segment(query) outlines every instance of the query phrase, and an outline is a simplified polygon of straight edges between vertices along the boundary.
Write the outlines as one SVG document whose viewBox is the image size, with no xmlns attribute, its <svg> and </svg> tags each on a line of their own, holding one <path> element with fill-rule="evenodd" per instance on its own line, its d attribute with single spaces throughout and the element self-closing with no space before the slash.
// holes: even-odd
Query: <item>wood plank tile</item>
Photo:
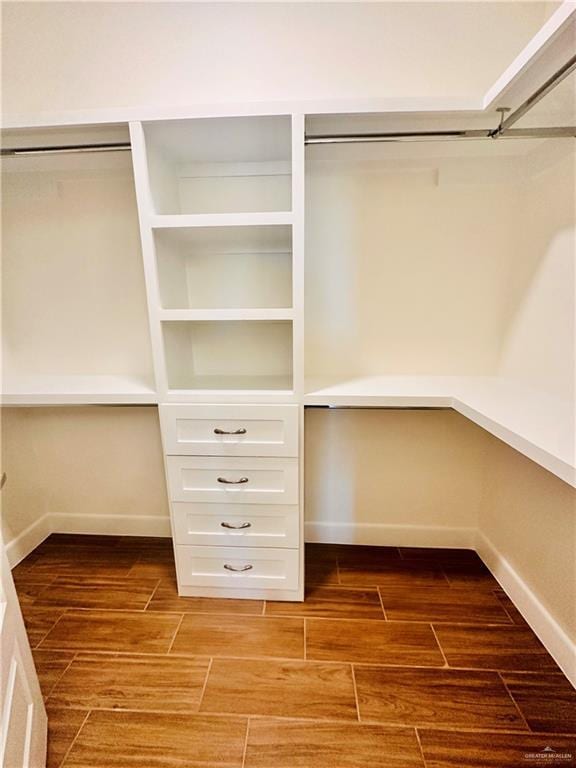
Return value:
<svg viewBox="0 0 576 768">
<path fill-rule="evenodd" d="M 530 628 L 517 626 L 469 626 L 459 625 L 455 626 L 438 624 L 435 628 L 438 639 L 450 666 L 459 667 L 502 670 L 533 671 L 559 671 L 556 664 Z"/>
<path fill-rule="evenodd" d="M 369 566 L 377 568 L 381 565 L 385 565 L 391 563 L 397 563 L 401 561 L 401 557 L 397 547 L 379 546 L 341 545 L 336 551 L 339 568 L 364 568 Z"/>
<path fill-rule="evenodd" d="M 14 579 L 15 586 L 20 604 L 34 604 L 37 598 L 54 580 L 55 576 L 50 576 L 36 575 L 32 574 L 27 571 L 23 571 L 16 575 Z"/>
<path fill-rule="evenodd" d="M 305 581 L 306 585 L 339 585 L 339 581 L 337 563 L 333 563 L 321 561 L 316 563 L 306 564 L 305 569 Z"/>
<path fill-rule="evenodd" d="M 526 727 L 497 673 L 438 669 L 363 667 L 355 667 L 355 674 L 361 720 L 403 725 L 426 726 L 441 726 L 494 729 L 522 729 Z"/>
<path fill-rule="evenodd" d="M 244 720 L 194 715 L 115 711 L 114 712 L 94 711 L 89 716 L 65 761 L 64 768 L 175 768 L 241 768 L 247 723 Z"/>
<path fill-rule="evenodd" d="M 332 545 L 305 544 L 305 578 L 306 584 L 339 584 L 338 574 L 337 553 L 337 547 Z"/>
<path fill-rule="evenodd" d="M 61 709 L 48 704 L 46 707 L 48 719 L 47 768 L 59 768 L 67 752 L 85 720 L 88 713 L 86 711 Z"/>
<path fill-rule="evenodd" d="M 46 547 L 39 555 L 29 570 L 30 574 L 94 576 L 121 577 L 126 576 L 139 557 L 138 552 L 117 552 L 114 547 L 107 548 L 99 545 L 90 547 L 84 546 L 60 546 Z"/>
<path fill-rule="evenodd" d="M 383 620 L 384 616 L 377 588 L 367 588 L 361 589 L 337 587 L 326 587 L 319 585 L 310 585 L 306 591 L 304 603 L 293 602 L 267 601 L 266 606 L 266 615 L 333 617 Z"/>
<path fill-rule="evenodd" d="M 180 617 L 176 614 L 111 611 L 88 611 L 74 610 L 65 613 L 51 630 L 41 644 L 43 649 L 145 653 L 166 653 L 180 621 Z"/>
<path fill-rule="evenodd" d="M 550 740 L 545 736 L 528 733 L 461 733 L 453 731 L 419 730 L 419 736 L 427 768 L 506 768 L 526 768 L 526 766 L 542 764 L 556 766 L 561 765 L 572 766 L 576 764 L 576 738 L 556 737 Z M 546 752 L 546 747 L 551 747 L 558 756 L 554 759 L 554 753 Z M 573 756 L 562 759 L 561 754 Z"/>
<path fill-rule="evenodd" d="M 520 626 L 528 626 L 527 622 L 507 594 L 501 589 L 495 589 L 494 594 L 511 619 L 514 624 Z"/>
<path fill-rule="evenodd" d="M 159 584 L 146 610 L 153 611 L 187 613 L 225 613 L 261 615 L 263 611 L 264 601 L 260 600 L 250 600 L 226 598 L 182 597 L 178 595 L 176 582 L 168 579 L 161 579 Z"/>
<path fill-rule="evenodd" d="M 565 677 L 561 674 L 525 674 L 503 673 L 502 677 L 532 730 L 550 733 L 563 733 L 576 734 L 576 691 Z"/>
<path fill-rule="evenodd" d="M 209 660 L 196 658 L 173 658 L 164 656 L 91 654 L 80 653 L 55 686 L 50 697 L 50 703 L 60 706 L 87 709 L 120 709 L 197 712 L 208 669 Z"/>
<path fill-rule="evenodd" d="M 216 713 L 356 721 L 357 716 L 351 666 L 346 664 L 327 664 L 310 662 L 249 660 L 241 662 L 224 659 L 213 659 L 200 711 Z"/>
<path fill-rule="evenodd" d="M 341 585 L 363 586 L 404 587 L 410 589 L 417 589 L 433 587 L 439 584 L 448 586 L 448 581 L 441 567 L 424 563 L 408 563 L 400 560 L 380 563 L 371 563 L 351 565 L 342 565 L 339 559 L 339 576 Z"/>
<path fill-rule="evenodd" d="M 123 610 L 144 610 L 158 583 L 158 579 L 149 578 L 145 579 L 99 577 L 95 576 L 58 576 L 53 582 L 36 600 L 34 605 L 45 607 L 118 609 Z"/>
<path fill-rule="evenodd" d="M 45 699 L 49 696 L 54 686 L 62 676 L 72 661 L 75 655 L 74 652 L 64 652 L 33 649 L 33 657 L 42 693 Z"/>
<path fill-rule="evenodd" d="M 43 640 L 56 623 L 64 614 L 64 609 L 56 608 L 40 608 L 24 603 L 21 607 L 26 630 L 31 647 L 34 648 Z"/>
<path fill-rule="evenodd" d="M 451 565 L 442 565 L 443 569 L 450 584 L 456 587 L 465 587 L 480 588 L 494 590 L 499 588 L 499 583 L 484 565 L 456 564 Z"/>
<path fill-rule="evenodd" d="M 332 723 L 254 719 L 250 723 L 245 764 L 245 768 L 367 768 L 381 766 L 388 768 L 423 768 L 423 762 L 414 730 L 372 725 L 350 724 L 345 725 Z"/>
<path fill-rule="evenodd" d="M 497 598 L 490 591 L 446 586 L 428 587 L 424 590 L 409 589 L 404 587 L 389 588 L 383 587 L 379 588 L 387 618 L 393 620 L 422 621 L 436 623 L 483 623 L 512 624 L 511 620 Z"/>
<path fill-rule="evenodd" d="M 176 573 L 174 555 L 170 552 L 164 552 L 160 553 L 151 551 L 145 553 L 136 549 L 131 550 L 136 554 L 137 559 L 129 571 L 129 576 L 136 578 L 152 578 L 175 582 L 176 580 Z"/>
<path fill-rule="evenodd" d="M 306 625 L 306 659 L 316 660 L 397 665 L 434 666 L 443 667 L 445 662 L 430 625 L 426 624 L 395 622 L 378 622 L 355 620 L 308 619 Z"/>
<path fill-rule="evenodd" d="M 412 561 L 421 561 L 432 562 L 449 565 L 466 563 L 484 565 L 476 551 L 471 549 L 451 548 L 411 547 L 399 547 L 401 558 Z"/>
<path fill-rule="evenodd" d="M 255 657 L 265 656 L 298 659 L 304 659 L 304 623 L 302 619 L 224 615 L 186 614 L 179 628 L 171 650 L 175 654 L 187 654 L 214 656 Z"/>
</svg>

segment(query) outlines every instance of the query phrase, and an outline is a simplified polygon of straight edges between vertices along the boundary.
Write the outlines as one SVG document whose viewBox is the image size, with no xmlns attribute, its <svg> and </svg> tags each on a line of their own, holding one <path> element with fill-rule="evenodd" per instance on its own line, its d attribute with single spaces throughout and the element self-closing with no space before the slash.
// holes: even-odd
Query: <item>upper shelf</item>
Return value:
<svg viewBox="0 0 576 768">
<path fill-rule="evenodd" d="M 139 379 L 127 376 L 94 375 L 20 375 L 5 378 L 3 382 L 2 401 L 4 406 L 74 405 L 115 404 L 158 404 L 158 397 L 155 391 L 150 385 Z"/>
<path fill-rule="evenodd" d="M 517 381 L 496 377 L 378 376 L 359 378 L 319 387 L 317 382 L 307 383 L 304 405 L 340 407 L 451 407 L 569 484 L 576 487 L 576 465 L 575 450 L 571 429 L 574 419 L 574 409 L 571 403 L 530 388 Z"/>
</svg>

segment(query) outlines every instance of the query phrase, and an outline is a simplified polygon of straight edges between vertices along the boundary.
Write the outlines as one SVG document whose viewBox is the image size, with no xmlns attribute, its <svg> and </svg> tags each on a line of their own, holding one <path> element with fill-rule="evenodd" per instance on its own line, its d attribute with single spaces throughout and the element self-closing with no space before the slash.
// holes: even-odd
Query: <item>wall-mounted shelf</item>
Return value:
<svg viewBox="0 0 576 768">
<path fill-rule="evenodd" d="M 114 404 L 122 405 L 143 404 L 158 404 L 158 397 L 152 386 L 139 379 L 127 376 L 57 375 L 23 375 L 6 379 L 3 383 L 2 402 L 5 406 L 75 405 Z"/>
<path fill-rule="evenodd" d="M 206 214 L 154 215 L 149 216 L 150 225 L 153 229 L 174 228 L 203 227 L 263 226 L 290 225 L 294 217 L 290 211 L 285 212 L 269 212 Z"/>
<path fill-rule="evenodd" d="M 516 381 L 499 377 L 376 376 L 352 379 L 318 387 L 318 382 L 307 382 L 304 405 L 338 407 L 430 407 L 434 409 L 449 406 L 571 485 L 576 486 L 576 461 L 572 436 L 574 409 L 570 402 L 530 388 Z"/>
</svg>

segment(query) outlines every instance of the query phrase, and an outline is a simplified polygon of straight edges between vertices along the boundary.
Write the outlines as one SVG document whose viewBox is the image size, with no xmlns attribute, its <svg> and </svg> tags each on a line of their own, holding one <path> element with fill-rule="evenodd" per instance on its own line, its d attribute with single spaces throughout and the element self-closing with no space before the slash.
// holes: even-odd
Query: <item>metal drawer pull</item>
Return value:
<svg viewBox="0 0 576 768">
<path fill-rule="evenodd" d="M 240 428 L 236 430 L 230 431 L 223 430 L 219 428 L 214 428 L 214 434 L 219 435 L 243 435 L 247 433 L 247 430 L 244 428 Z"/>
<path fill-rule="evenodd" d="M 236 480 L 229 480 L 225 478 L 221 477 L 217 477 L 217 482 L 224 484 L 244 484 L 249 482 L 249 478 L 245 477 L 241 477 L 240 479 Z"/>
<path fill-rule="evenodd" d="M 244 572 L 253 569 L 253 565 L 249 564 L 244 565 L 239 567 L 233 566 L 229 564 L 224 564 L 224 569 L 235 572 Z"/>
<path fill-rule="evenodd" d="M 249 522 L 243 522 L 236 525 L 231 523 L 225 522 L 221 522 L 220 525 L 224 528 L 236 530 L 250 528 L 252 524 Z"/>
</svg>

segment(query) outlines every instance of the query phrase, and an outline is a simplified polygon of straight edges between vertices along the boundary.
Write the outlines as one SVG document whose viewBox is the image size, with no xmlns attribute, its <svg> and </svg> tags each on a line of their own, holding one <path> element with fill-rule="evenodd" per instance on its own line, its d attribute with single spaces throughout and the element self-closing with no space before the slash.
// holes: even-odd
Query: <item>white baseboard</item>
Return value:
<svg viewBox="0 0 576 768">
<path fill-rule="evenodd" d="M 511 564 L 481 531 L 477 531 L 475 548 L 479 555 L 535 633 L 569 680 L 576 688 L 576 645 L 562 628 Z"/>
<path fill-rule="evenodd" d="M 4 546 L 10 567 L 13 568 L 20 562 L 47 538 L 52 531 L 50 515 L 46 513 Z"/>
<path fill-rule="evenodd" d="M 102 515 L 68 514 L 55 513 L 51 515 L 52 532 L 59 533 L 70 533 L 87 534 L 167 537 L 171 536 L 170 520 L 169 516 L 117 515 Z"/>
<path fill-rule="evenodd" d="M 307 521 L 305 525 L 305 541 L 319 543 L 334 543 L 385 546 L 406 546 L 440 548 L 474 548 L 475 544 L 476 529 L 471 527 L 459 527 L 395 525 L 371 523 L 333 522 L 323 522 Z"/>
</svg>

